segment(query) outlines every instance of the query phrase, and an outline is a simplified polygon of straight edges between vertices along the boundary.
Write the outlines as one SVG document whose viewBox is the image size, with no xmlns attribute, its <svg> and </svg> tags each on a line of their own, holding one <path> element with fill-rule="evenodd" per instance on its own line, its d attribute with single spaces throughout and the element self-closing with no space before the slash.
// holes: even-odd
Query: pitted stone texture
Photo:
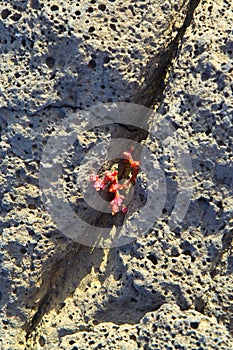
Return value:
<svg viewBox="0 0 233 350">
<path fill-rule="evenodd" d="M 46 113 L 46 125 L 44 122 L 43 113 L 30 119 L 25 113 L 14 113 L 6 109 L 1 109 L 0 116 L 1 123 L 0 154 L 1 159 L 0 170 L 1 191 L 0 198 L 1 204 L 0 208 L 1 218 L 0 230 L 1 234 L 1 266 L 0 270 L 1 294 L 0 302 L 1 308 L 0 345 L 1 349 L 19 349 L 25 345 L 25 326 L 33 316 L 38 306 L 38 302 L 46 292 L 47 286 L 51 281 L 42 278 L 42 271 L 47 270 L 67 251 L 67 241 L 55 228 L 49 217 L 44 210 L 40 196 L 38 175 L 40 158 L 46 139 L 51 131 L 63 114 L 61 109 Z"/>
<path fill-rule="evenodd" d="M 5 350 L 26 349 L 87 349 L 91 348 L 120 349 L 220 349 L 228 350 L 233 348 L 232 335 L 232 253 L 231 249 L 232 227 L 232 118 L 232 106 L 230 90 L 232 62 L 231 41 L 231 19 L 232 3 L 226 2 L 202 1 L 196 12 L 193 24 L 188 30 L 181 44 L 178 57 L 171 74 L 160 113 L 172 120 L 183 138 L 190 146 L 194 169 L 194 190 L 192 204 L 182 223 L 172 233 L 167 224 L 169 214 L 172 209 L 172 196 L 176 188 L 175 167 L 171 164 L 166 176 L 170 184 L 167 202 L 163 217 L 157 222 L 153 230 L 133 244 L 108 251 L 75 246 L 59 235 L 44 208 L 39 197 L 38 168 L 43 146 L 57 122 L 65 117 L 69 110 L 61 108 L 47 109 L 30 117 L 26 112 L 14 113 L 6 109 L 1 110 L 1 204 L 2 228 L 1 284 L 3 288 L 1 302 L 1 347 Z M 81 104 L 76 101 L 71 103 L 65 92 L 58 98 L 53 84 L 48 87 L 49 101 L 38 93 L 37 97 L 29 96 L 19 87 L 2 102 L 13 108 L 26 108 L 30 113 L 51 103 Z M 47 76 L 57 63 L 46 53 L 48 42 L 35 52 L 35 61 L 40 67 L 42 58 L 48 60 L 43 67 Z M 59 20 L 60 4 L 46 4 L 44 20 L 37 22 L 34 29 L 40 31 L 45 22 L 49 23 L 47 7 L 51 7 L 51 14 Z M 6 11 L 0 15 L 4 21 L 16 21 L 7 24 L 9 30 L 21 28 L 20 20 Z M 89 67 L 82 67 L 85 74 L 82 79 L 92 79 L 90 73 L 96 74 L 92 57 L 85 56 Z M 45 24 L 43 37 L 54 38 L 59 47 L 64 44 L 63 34 L 56 36 Z M 34 0 L 30 2 L 32 17 L 43 9 L 41 3 Z M 38 80 L 29 79 L 39 86 L 44 94 L 45 81 L 40 79 L 40 71 L 33 67 Z M 85 95 L 80 87 L 84 107 L 90 104 L 92 91 Z M 128 91 L 128 86 L 115 84 L 114 91 Z M 90 5 L 103 12 L 106 8 L 93 0 Z M 18 6 L 27 8 L 27 2 L 15 3 L 15 12 L 19 11 Z M 147 145 L 158 155 L 156 145 L 152 142 Z M 27 342 L 25 336 L 31 326 L 33 330 Z M 69 64 L 62 72 L 61 81 L 66 75 Z M 102 5 L 114 6 L 110 0 Z M 110 91 L 107 98 L 113 98 Z"/>
<path fill-rule="evenodd" d="M 0 65 L 1 80 L 0 89 L 0 106 L 6 106 L 12 109 L 25 110 L 32 113 L 49 105 L 66 105 L 84 108 L 99 102 L 124 101 L 129 100 L 132 93 L 140 84 L 143 78 L 142 72 L 150 59 L 158 54 L 169 42 L 181 25 L 184 18 L 186 6 L 183 0 L 161 1 L 155 3 L 151 0 L 143 1 L 92 1 L 61 1 L 57 4 L 50 1 L 33 0 L 12 3 L 8 1 L 2 1 L 0 7 L 1 52 Z"/>
<path fill-rule="evenodd" d="M 189 145 L 193 160 L 194 174 L 194 188 L 192 202 L 178 233 L 182 237 L 186 236 L 180 246 L 185 254 L 191 258 L 191 266 L 196 265 L 197 270 L 191 268 L 192 272 L 201 270 L 200 282 L 206 290 L 202 297 L 197 297 L 197 307 L 207 315 L 211 315 L 226 325 L 231 334 L 233 334 L 232 321 L 233 317 L 232 308 L 233 281 L 232 268 L 232 248 L 233 226 L 232 216 L 233 210 L 233 168 L 232 164 L 233 156 L 232 152 L 233 148 L 233 97 L 232 93 L 233 81 L 232 71 L 233 67 L 232 44 L 233 40 L 232 25 L 233 4 L 228 1 L 219 2 L 209 1 L 201 1 L 196 11 L 193 23 L 187 30 L 179 49 L 179 54 L 170 75 L 165 94 L 165 99 L 159 111 L 166 117 L 173 120 L 176 124 L 177 130 L 181 130 Z M 195 299 L 192 286 L 190 297 Z M 194 244 L 193 238 L 200 236 Z M 174 246 L 174 252 L 178 253 Z"/>
<path fill-rule="evenodd" d="M 132 350 L 137 349 L 167 349 L 165 350 L 180 349 L 186 350 L 191 349 L 230 349 L 232 344 L 231 338 L 228 334 L 225 338 L 226 331 L 225 327 L 218 324 L 214 318 L 212 319 L 199 314 L 198 312 L 192 310 L 183 312 L 178 307 L 171 304 L 164 304 L 159 311 L 148 313 L 144 316 L 136 326 L 128 325 L 123 325 L 117 326 L 110 323 L 103 323 L 100 325 L 81 330 L 76 334 L 66 335 L 64 330 L 61 340 L 61 349 L 97 349 L 128 349 Z"/>
<path fill-rule="evenodd" d="M 60 348 L 69 350 L 76 349 L 103 349 L 107 348 L 118 349 L 135 349 L 139 348 L 146 349 L 205 349 L 221 349 L 223 350 L 231 348 L 231 341 L 230 336 L 223 336 L 226 332 L 225 327 L 216 323 L 216 319 L 209 319 L 194 311 L 181 312 L 178 308 L 173 305 L 166 304 L 157 312 L 149 313 L 145 315 L 137 326 L 127 325 L 122 325 L 118 326 L 110 323 L 102 323 L 101 325 L 91 327 L 81 326 L 79 332 L 72 334 L 72 330 L 63 328 L 60 333 Z M 55 350 L 54 344 L 46 343 L 46 333 L 39 339 L 46 346 Z"/>
<path fill-rule="evenodd" d="M 154 231 L 133 244 L 117 249 L 112 249 L 108 252 L 96 250 L 91 253 L 87 248 L 83 248 L 75 259 L 73 256 L 68 269 L 61 275 L 56 284 L 56 297 L 51 304 L 50 311 L 45 315 L 28 343 L 28 349 L 42 349 L 39 342 L 41 335 L 47 347 L 53 349 L 57 343 L 72 350 L 75 346 L 79 349 L 95 348 L 101 344 L 106 348 L 144 348 L 148 342 L 151 348 L 165 349 L 165 342 L 168 349 L 188 349 L 192 348 L 215 349 L 231 349 L 233 342 L 227 328 L 229 324 L 218 325 L 218 321 L 223 320 L 223 304 L 219 302 L 216 293 L 218 279 L 214 280 L 210 275 L 210 260 L 208 254 L 208 242 L 202 243 L 203 237 L 202 233 L 197 231 L 191 235 L 187 231 L 182 233 L 181 237 L 165 230 L 165 224 L 161 222 L 159 232 Z M 226 304 L 227 299 L 231 294 L 231 283 L 221 293 L 221 298 Z M 71 287 L 74 282 L 77 286 L 71 297 L 70 292 Z M 86 276 L 82 277 L 84 269 L 79 267 L 85 261 Z M 204 345 L 200 343 L 203 338 Z M 167 307 L 167 303 L 172 305 Z"/>
</svg>

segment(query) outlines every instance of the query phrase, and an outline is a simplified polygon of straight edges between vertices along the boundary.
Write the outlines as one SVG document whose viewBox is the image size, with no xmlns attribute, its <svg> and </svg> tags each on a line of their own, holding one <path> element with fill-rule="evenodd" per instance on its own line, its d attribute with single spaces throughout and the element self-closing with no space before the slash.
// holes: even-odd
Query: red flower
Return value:
<svg viewBox="0 0 233 350">
<path fill-rule="evenodd" d="M 94 182 L 94 186 L 97 191 L 104 190 L 105 188 L 105 181 L 99 178 L 98 175 L 96 175 L 92 174 L 90 177 L 90 181 L 93 182 Z"/>
<path fill-rule="evenodd" d="M 109 170 L 104 172 L 104 177 L 102 180 L 98 175 L 92 174 L 90 177 L 90 181 L 94 183 L 94 186 L 97 191 L 103 190 L 107 188 L 109 193 L 115 194 L 114 198 L 110 203 L 112 210 L 112 215 L 115 215 L 121 209 L 124 214 L 127 212 L 128 208 L 123 204 L 124 196 L 119 193 L 119 190 L 127 189 L 130 185 L 135 183 L 137 175 L 139 171 L 140 165 L 140 161 L 134 161 L 132 155 L 133 147 L 130 147 L 130 150 L 127 152 L 123 152 L 124 162 L 129 164 L 131 168 L 131 177 L 125 181 L 123 185 L 118 184 L 118 171 L 116 170 L 111 171 Z"/>
<path fill-rule="evenodd" d="M 114 183 L 111 185 L 110 186 L 108 191 L 112 193 L 113 192 L 115 192 L 119 190 L 119 188 L 120 190 L 122 186 L 118 183 Z"/>
<path fill-rule="evenodd" d="M 123 155 L 124 159 L 128 160 L 129 162 L 132 161 L 133 161 L 133 159 L 131 153 L 132 152 L 123 152 Z"/>
<path fill-rule="evenodd" d="M 106 171 L 105 174 L 105 180 L 108 181 L 114 182 L 118 180 L 117 179 L 118 171 L 114 170 L 113 172 L 109 171 Z"/>
<path fill-rule="evenodd" d="M 112 215 L 114 215 L 119 211 L 121 206 L 122 206 L 122 202 L 124 198 L 124 196 L 119 194 L 119 192 L 117 191 L 115 196 L 113 200 L 110 202 L 112 209 Z"/>
</svg>

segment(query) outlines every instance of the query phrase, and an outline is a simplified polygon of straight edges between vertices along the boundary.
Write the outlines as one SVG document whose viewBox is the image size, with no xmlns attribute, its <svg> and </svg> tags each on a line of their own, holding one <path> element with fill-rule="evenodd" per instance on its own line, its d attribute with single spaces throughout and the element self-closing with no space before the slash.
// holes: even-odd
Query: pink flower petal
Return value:
<svg viewBox="0 0 233 350">
<path fill-rule="evenodd" d="M 128 210 L 128 208 L 127 207 L 123 207 L 122 210 L 123 213 L 125 214 Z"/>
</svg>

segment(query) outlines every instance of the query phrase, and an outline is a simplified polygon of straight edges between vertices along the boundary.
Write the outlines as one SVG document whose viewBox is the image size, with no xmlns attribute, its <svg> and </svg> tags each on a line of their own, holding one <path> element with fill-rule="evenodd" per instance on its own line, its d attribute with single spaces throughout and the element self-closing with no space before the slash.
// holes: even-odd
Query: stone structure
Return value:
<svg viewBox="0 0 233 350">
<path fill-rule="evenodd" d="M 220 349 L 229 350 L 233 348 L 233 261 L 232 248 L 233 226 L 233 177 L 232 152 L 233 124 L 232 71 L 233 67 L 232 2 L 228 0 L 182 0 L 160 1 L 146 0 L 124 1 L 117 0 L 63 1 L 33 0 L 10 1 L 3 0 L 0 5 L 0 72 L 0 146 L 1 157 L 0 174 L 1 196 L 0 213 L 1 252 L 0 259 L 0 348 L 4 350 L 38 349 L 167 349 Z M 44 146 L 57 124 L 69 114 L 101 102 L 121 102 L 137 102 L 156 109 L 158 114 L 168 119 L 188 146 L 193 163 L 193 191 L 189 208 L 182 222 L 172 231 L 166 223 L 172 210 L 172 194 L 179 185 L 173 164 L 167 163 L 166 181 L 170 187 L 163 215 L 149 232 L 132 244 L 112 249 L 95 249 L 81 245 L 66 238 L 57 229 L 44 207 L 39 190 L 39 166 Z M 152 141 L 144 140 L 145 144 L 157 155 L 158 151 Z M 66 186 L 72 187 L 72 179 L 66 177 Z M 90 141 L 83 139 L 84 148 Z"/>
</svg>

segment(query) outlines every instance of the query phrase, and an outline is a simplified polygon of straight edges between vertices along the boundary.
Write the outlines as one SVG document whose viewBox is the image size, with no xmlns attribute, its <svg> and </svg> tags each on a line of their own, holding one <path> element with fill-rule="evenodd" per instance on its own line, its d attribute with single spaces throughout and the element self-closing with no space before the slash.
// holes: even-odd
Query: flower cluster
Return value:
<svg viewBox="0 0 233 350">
<path fill-rule="evenodd" d="M 123 161 L 125 166 L 129 166 L 130 170 L 130 178 L 125 181 L 121 186 L 118 181 L 118 170 L 112 170 L 105 171 L 104 175 L 102 178 L 97 175 L 93 174 L 90 176 L 90 180 L 93 184 L 96 190 L 96 191 L 105 190 L 114 196 L 110 203 L 112 210 L 112 215 L 114 215 L 121 210 L 124 213 L 126 213 L 128 209 L 123 203 L 125 196 L 119 193 L 120 190 L 127 190 L 131 184 L 135 183 L 137 175 L 139 171 L 140 163 L 139 161 L 134 161 L 132 155 L 133 147 L 127 152 L 123 152 Z"/>
</svg>

